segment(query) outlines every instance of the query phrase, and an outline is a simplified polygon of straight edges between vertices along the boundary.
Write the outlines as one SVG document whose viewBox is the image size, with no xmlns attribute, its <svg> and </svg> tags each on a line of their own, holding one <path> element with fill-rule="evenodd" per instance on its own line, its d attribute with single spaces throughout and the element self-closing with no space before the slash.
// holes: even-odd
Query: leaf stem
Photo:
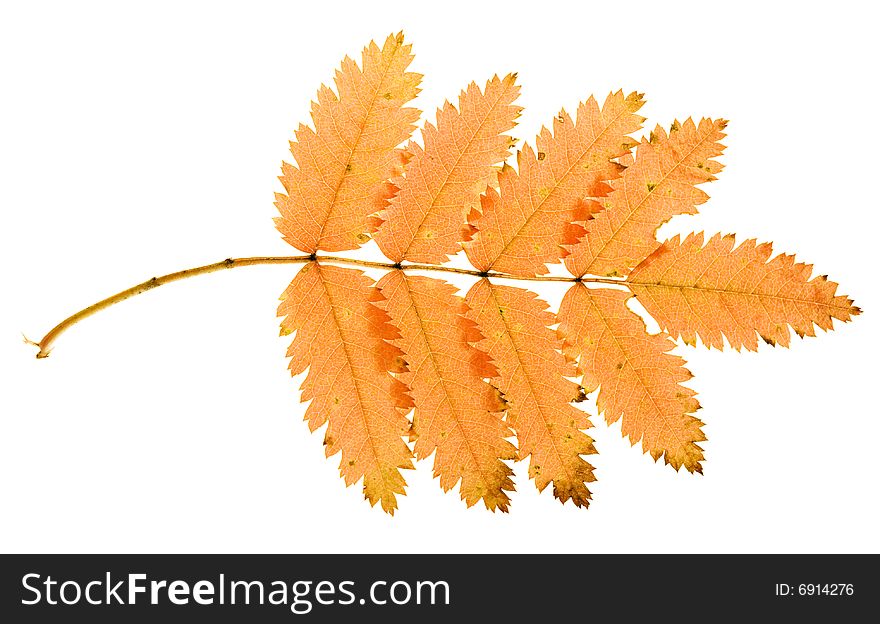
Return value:
<svg viewBox="0 0 880 624">
<path fill-rule="evenodd" d="M 25 342 L 39 348 L 36 358 L 42 359 L 48 357 L 54 343 L 60 335 L 77 323 L 113 305 L 168 283 L 222 270 L 255 265 L 300 264 L 315 260 L 331 263 L 385 269 L 436 271 L 468 275 L 473 276 L 516 280 L 621 284 L 625 280 L 595 277 L 519 276 L 491 271 L 485 272 L 476 270 L 423 264 L 396 264 L 388 262 L 380 262 L 325 255 L 301 255 L 297 256 L 267 256 L 236 258 L 228 258 L 218 262 L 175 272 L 159 277 L 154 277 L 95 303 L 66 318 L 49 331 L 38 343 L 25 338 Z"/>
</svg>

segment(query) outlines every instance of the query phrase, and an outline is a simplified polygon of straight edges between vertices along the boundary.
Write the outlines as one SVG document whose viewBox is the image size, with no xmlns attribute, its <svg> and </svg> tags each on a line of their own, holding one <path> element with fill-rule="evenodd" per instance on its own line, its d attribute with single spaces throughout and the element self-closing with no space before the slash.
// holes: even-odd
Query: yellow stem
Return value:
<svg viewBox="0 0 880 624">
<path fill-rule="evenodd" d="M 61 334 L 80 321 L 87 318 L 104 309 L 150 290 L 168 283 L 212 272 L 246 266 L 284 264 L 300 264 L 315 260 L 338 264 L 361 266 L 373 268 L 434 271 L 440 271 L 474 276 L 518 280 L 570 282 L 587 282 L 621 284 L 623 280 L 585 277 L 581 278 L 565 277 L 516 276 L 492 271 L 484 272 L 475 270 L 422 264 L 398 264 L 354 259 L 323 255 L 303 255 L 299 256 L 228 258 L 219 262 L 175 272 L 148 280 L 95 303 L 65 319 L 48 332 L 38 343 L 25 338 L 26 342 L 39 348 L 36 358 L 47 358 L 54 343 Z"/>
</svg>

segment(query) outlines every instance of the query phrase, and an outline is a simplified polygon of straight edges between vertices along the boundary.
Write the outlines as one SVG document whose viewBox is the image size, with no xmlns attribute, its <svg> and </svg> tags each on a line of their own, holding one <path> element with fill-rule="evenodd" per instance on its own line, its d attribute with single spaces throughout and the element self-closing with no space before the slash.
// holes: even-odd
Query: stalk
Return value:
<svg viewBox="0 0 880 624">
<path fill-rule="evenodd" d="M 621 284 L 623 280 L 591 277 L 519 276 L 491 271 L 485 272 L 476 270 L 421 264 L 400 264 L 345 258 L 335 256 L 310 254 L 297 256 L 268 256 L 237 258 L 229 258 L 212 264 L 191 268 L 152 278 L 90 305 L 60 322 L 38 342 L 31 341 L 25 337 L 25 342 L 38 347 L 37 359 L 47 358 L 58 337 L 77 323 L 109 307 L 165 284 L 213 272 L 247 266 L 287 264 L 301 264 L 315 260 L 328 263 L 374 268 L 445 272 L 474 276 L 516 280 L 568 282 L 585 282 Z"/>
</svg>

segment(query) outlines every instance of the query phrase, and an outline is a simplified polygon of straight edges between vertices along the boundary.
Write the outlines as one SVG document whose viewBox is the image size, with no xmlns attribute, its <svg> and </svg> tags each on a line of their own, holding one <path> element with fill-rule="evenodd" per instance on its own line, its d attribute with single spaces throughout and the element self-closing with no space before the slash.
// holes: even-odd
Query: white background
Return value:
<svg viewBox="0 0 880 624">
<path fill-rule="evenodd" d="M 758 9 L 719 3 L 370 2 L 357 3 L 4 3 L 0 34 L 0 174 L 2 302 L 0 309 L 0 551 L 268 552 L 878 552 L 878 322 L 878 281 L 877 18 L 866 3 L 760 3 Z M 19 332 L 35 338 L 79 308 L 152 276 L 233 256 L 291 254 L 273 227 L 273 194 L 288 142 L 321 82 L 328 82 L 342 57 L 401 28 L 415 47 L 414 70 L 426 74 L 417 106 L 429 114 L 471 80 L 484 81 L 494 73 L 519 72 L 525 110 L 515 136 L 531 138 L 562 107 L 621 88 L 646 92 L 650 124 L 703 115 L 730 118 L 724 170 L 700 216 L 675 218 L 660 234 L 706 229 L 771 240 L 836 280 L 866 313 L 830 334 L 750 354 L 679 347 L 694 374 L 708 437 L 704 477 L 679 474 L 641 454 L 597 418 L 594 501 L 589 511 L 562 505 L 527 481 L 524 463 L 515 465 L 518 489 L 509 515 L 464 506 L 455 492 L 443 495 L 425 461 L 408 478 L 410 487 L 393 519 L 363 501 L 359 486 L 346 489 L 337 474 L 338 458 L 324 459 L 321 433 L 309 434 L 284 355 L 288 340 L 278 337 L 277 300 L 295 267 L 256 267 L 214 274 L 163 287 L 90 318 L 60 338 L 52 357 L 38 362 Z M 545 297 L 556 302 L 562 291 L 546 288 Z"/>
</svg>

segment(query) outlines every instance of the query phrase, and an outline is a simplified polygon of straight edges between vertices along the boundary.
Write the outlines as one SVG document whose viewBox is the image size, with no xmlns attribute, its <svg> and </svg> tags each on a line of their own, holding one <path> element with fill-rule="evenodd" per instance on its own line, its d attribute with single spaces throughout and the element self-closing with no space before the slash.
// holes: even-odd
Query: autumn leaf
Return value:
<svg viewBox="0 0 880 624">
<path fill-rule="evenodd" d="M 406 485 L 401 471 L 433 455 L 433 471 L 444 491 L 457 486 L 465 503 L 507 512 L 514 487 L 512 461 L 529 459 L 528 473 L 540 492 L 552 483 L 555 498 L 584 508 L 590 504 L 596 452 L 583 399 L 597 390 L 596 407 L 609 425 L 620 421 L 623 436 L 676 469 L 702 473 L 702 421 L 694 415 L 700 407 L 683 359 L 672 353 L 677 338 L 692 346 L 699 337 L 708 347 L 756 350 L 759 336 L 772 345 L 790 346 L 790 332 L 809 337 L 861 313 L 827 276 L 811 277 L 812 267 L 783 254 L 772 257 L 771 244 L 747 240 L 736 248 L 733 236 L 695 234 L 658 243 L 655 231 L 675 215 L 692 214 L 709 198 L 699 185 L 717 178 L 726 120 L 675 121 L 668 133 L 659 127 L 638 143 L 630 136 L 641 128 L 642 94 L 611 93 L 601 106 L 592 96 L 579 105 L 574 118 L 564 111 L 510 162 L 511 130 L 521 112 L 515 74 L 489 80 L 483 90 L 472 82 L 459 96 L 457 107 L 447 101 L 421 133 L 422 144 L 410 139 L 419 112 L 406 105 L 417 94 L 421 75 L 406 71 L 413 57 L 401 33 L 364 48 L 361 65 L 346 57 L 335 77 L 336 92 L 323 85 L 312 108 L 313 128 L 301 124 L 290 147 L 297 165 L 284 164 L 276 225 L 287 241 L 306 255 L 236 258 L 156 277 L 101 301 L 59 323 L 37 343 L 37 358 L 47 358 L 57 337 L 75 323 L 111 305 L 170 282 L 205 273 L 258 264 L 304 264 L 281 298 L 282 335 L 294 334 L 288 353 L 292 375 L 309 370 L 301 389 L 310 429 L 325 426 L 326 455 L 341 454 L 340 471 L 347 486 L 362 480 L 365 499 L 392 514 Z M 556 315 L 544 301 L 543 281 L 569 285 Z M 359 249 L 371 236 L 388 260 L 323 253 Z M 451 273 L 474 282 L 464 299 L 455 287 L 424 272 Z M 645 319 L 629 307 L 634 297 L 662 329 L 649 334 Z M 572 276 L 547 276 L 551 265 L 562 261 Z M 463 248 L 470 266 L 446 262 Z M 512 280 L 528 281 L 536 292 L 507 284 Z"/>
<path fill-rule="evenodd" d="M 694 345 L 698 334 L 706 346 L 721 348 L 725 337 L 734 349 L 757 350 L 759 335 L 766 343 L 788 347 L 790 343 L 789 325 L 800 336 L 815 336 L 814 325 L 824 330 L 832 330 L 832 319 L 847 321 L 860 311 L 847 296 L 835 295 L 837 284 L 822 276 L 810 280 L 812 266 L 795 262 L 794 256 L 781 254 L 771 259 L 772 247 L 770 243 L 757 244 L 754 239 L 747 240 L 734 249 L 735 236 L 715 234 L 704 246 L 704 235 L 690 234 L 681 242 L 678 236 L 665 242 L 637 267 L 627 279 L 627 285 L 649 312 L 667 332 L 689 344 Z"/>
<path fill-rule="evenodd" d="M 537 152 L 527 144 L 517 154 L 517 170 L 506 166 L 499 175 L 500 196 L 491 188 L 483 201 L 481 211 L 473 211 L 470 222 L 476 231 L 472 240 L 463 242 L 468 258 L 475 267 L 484 271 L 492 269 L 510 274 L 530 276 L 547 273 L 546 264 L 559 262 L 567 253 L 566 246 L 576 243 L 586 232 L 578 223 L 585 221 L 602 207 L 586 199 L 602 197 L 610 190 L 606 182 L 618 177 L 622 167 L 613 160 L 628 153 L 635 143 L 629 136 L 640 128 L 644 118 L 635 114 L 643 105 L 642 95 L 634 92 L 627 96 L 620 91 L 609 95 L 601 109 L 592 96 L 578 107 L 576 121 L 563 110 L 553 121 L 553 131 L 543 128 L 536 141 Z"/>
<path fill-rule="evenodd" d="M 422 132 L 424 147 L 412 143 L 407 147 L 413 156 L 406 167 L 406 176 L 392 180 L 399 191 L 379 218 L 381 225 L 373 236 L 385 256 L 395 262 L 406 260 L 416 262 L 441 263 L 460 249 L 461 232 L 470 210 L 479 203 L 480 194 L 496 182 L 497 166 L 508 157 L 512 139 L 504 133 L 514 126 L 522 108 L 512 104 L 520 92 L 513 73 L 500 80 L 497 76 L 488 82 L 484 92 L 473 82 L 460 95 L 458 109 L 448 102 L 438 111 L 436 125 L 426 124 Z"/>
<path fill-rule="evenodd" d="M 637 145 L 635 157 L 622 160 L 627 168 L 620 179 L 612 182 L 613 191 L 603 203 L 605 209 L 586 224 L 586 234 L 565 259 L 565 265 L 573 275 L 624 276 L 658 246 L 654 232 L 674 215 L 697 213 L 697 207 L 708 199 L 706 193 L 694 185 L 714 180 L 722 165 L 711 159 L 720 155 L 724 148 L 719 142 L 725 136 L 722 131 L 726 127 L 727 121 L 703 119 L 698 125 L 688 118 L 682 125 L 675 121 L 668 135 L 659 125 L 648 139 Z"/>
<path fill-rule="evenodd" d="M 404 493 L 405 480 L 399 470 L 412 468 L 411 452 L 402 438 L 410 433 L 410 423 L 405 416 L 413 404 L 403 384 L 388 372 L 405 370 L 401 351 L 389 342 L 400 336 L 387 317 L 373 302 L 382 299 L 371 280 L 358 270 L 324 265 L 313 262 L 304 266 L 284 293 L 278 312 L 282 317 L 282 334 L 297 333 L 287 353 L 291 360 L 289 366 L 292 376 L 310 369 L 302 387 L 302 400 L 311 402 L 305 414 L 312 431 L 328 422 L 324 440 L 328 457 L 341 451 L 340 472 L 348 486 L 362 478 L 365 497 L 373 504 L 380 502 L 385 511 L 393 513 L 397 505 L 395 495 Z"/>
<path fill-rule="evenodd" d="M 281 179 L 287 194 L 276 193 L 276 204 L 281 216 L 276 219 L 276 225 L 286 241 L 303 252 L 353 250 L 369 240 L 367 217 L 383 205 L 389 195 L 386 180 L 400 171 L 402 153 L 396 147 L 409 137 L 419 116 L 419 110 L 403 106 L 417 94 L 421 75 L 405 71 L 412 60 L 411 48 L 400 33 L 388 37 L 381 49 L 373 42 L 363 50 L 361 68 L 347 56 L 335 78 L 338 95 L 325 85 L 320 87 L 317 102 L 312 104 L 312 118 L 316 129 L 300 124 L 290 148 L 298 166 L 283 164 Z"/>
<path fill-rule="evenodd" d="M 566 294 L 559 308 L 559 331 L 566 341 L 565 349 L 568 356 L 578 361 L 578 369 L 583 375 L 583 386 L 587 392 L 600 388 L 596 406 L 610 425 L 622 418 L 621 432 L 634 444 L 642 441 L 642 448 L 656 460 L 662 455 L 665 461 L 677 470 L 683 465 L 690 472 L 702 472 L 703 451 L 697 443 L 706 439 L 701 430 L 702 422 L 691 414 L 700 408 L 694 391 L 680 384 L 692 377 L 681 358 L 668 353 L 676 344 L 665 334 L 648 334 L 643 320 L 626 306 L 626 302 L 632 295 L 620 290 L 588 288 L 582 284 L 574 284 Z"/>
<path fill-rule="evenodd" d="M 468 309 L 454 287 L 443 281 L 394 270 L 387 273 L 377 284 L 385 298 L 382 304 L 400 330 L 401 338 L 395 341 L 406 355 L 408 371 L 399 373 L 399 378 L 410 387 L 415 404 L 413 423 L 416 458 L 425 459 L 435 452 L 434 472 L 444 490 L 449 490 L 461 481 L 460 494 L 469 507 L 482 499 L 487 509 L 507 511 L 509 503 L 508 491 L 513 490 L 512 471 L 502 460 L 515 459 L 516 449 L 506 438 L 513 435 L 501 417 L 506 405 L 497 389 L 484 379 L 496 377 L 497 371 L 484 352 L 473 346 L 484 338 L 473 322 L 466 317 Z"/>
<path fill-rule="evenodd" d="M 515 431 L 519 446 L 517 458 L 521 460 L 531 456 L 529 475 L 541 491 L 552 481 L 555 496 L 563 503 L 570 500 L 579 507 L 588 505 L 592 495 L 585 483 L 594 481 L 593 467 L 580 456 L 596 453 L 592 439 L 582 431 L 592 426 L 586 414 L 570 403 L 580 398 L 581 387 L 566 378 L 576 376 L 575 366 L 561 355 L 562 342 L 549 326 L 557 324 L 554 315 L 547 310 L 547 304 L 530 291 L 514 287 L 495 284 L 484 278 L 477 281 L 467 294 L 466 301 L 470 310 L 469 315 L 487 338 L 483 344 L 498 369 L 496 380 L 508 403 L 508 421 Z"/>
</svg>

